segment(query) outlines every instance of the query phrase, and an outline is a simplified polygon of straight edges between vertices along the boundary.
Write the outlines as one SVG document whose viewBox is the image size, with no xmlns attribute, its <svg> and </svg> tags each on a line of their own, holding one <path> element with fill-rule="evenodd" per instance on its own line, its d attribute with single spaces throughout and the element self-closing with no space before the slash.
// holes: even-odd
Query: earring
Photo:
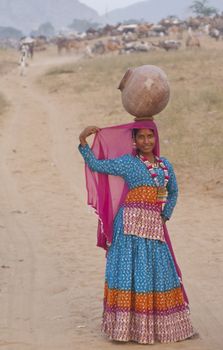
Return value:
<svg viewBox="0 0 223 350">
<path fill-rule="evenodd" d="M 136 149 L 136 143 L 134 141 L 133 143 L 132 146 L 133 144 L 133 149 Z"/>
</svg>

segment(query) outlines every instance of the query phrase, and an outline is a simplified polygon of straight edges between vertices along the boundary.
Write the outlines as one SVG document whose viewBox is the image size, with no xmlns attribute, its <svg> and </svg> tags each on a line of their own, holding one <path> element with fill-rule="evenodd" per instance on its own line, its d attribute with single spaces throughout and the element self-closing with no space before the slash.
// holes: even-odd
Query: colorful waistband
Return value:
<svg viewBox="0 0 223 350">
<path fill-rule="evenodd" d="M 142 205 L 153 205 L 158 207 L 156 208 L 160 208 L 162 203 L 164 203 L 166 199 L 166 189 L 163 187 L 157 187 L 149 186 L 143 185 L 145 186 L 141 186 L 131 189 L 128 193 L 125 200 L 125 205 L 133 205 L 137 206 Z"/>
</svg>

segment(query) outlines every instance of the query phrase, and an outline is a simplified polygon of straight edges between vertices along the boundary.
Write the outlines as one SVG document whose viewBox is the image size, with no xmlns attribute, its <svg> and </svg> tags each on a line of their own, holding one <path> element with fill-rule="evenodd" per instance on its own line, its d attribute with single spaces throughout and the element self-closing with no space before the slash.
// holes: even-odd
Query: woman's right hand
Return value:
<svg viewBox="0 0 223 350">
<path fill-rule="evenodd" d="M 97 133 L 100 129 L 99 127 L 95 126 L 89 126 L 87 127 L 83 130 L 79 136 L 79 139 L 82 146 L 87 144 L 86 138 L 91 135 Z"/>
</svg>

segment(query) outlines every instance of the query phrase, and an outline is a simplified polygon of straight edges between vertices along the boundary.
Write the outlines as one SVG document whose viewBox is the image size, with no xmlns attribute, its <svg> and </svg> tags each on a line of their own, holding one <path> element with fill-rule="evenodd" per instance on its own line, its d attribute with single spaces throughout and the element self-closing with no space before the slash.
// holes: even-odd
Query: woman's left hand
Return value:
<svg viewBox="0 0 223 350">
<path fill-rule="evenodd" d="M 161 217 L 163 225 L 166 223 L 167 219 L 165 217 Z"/>
</svg>

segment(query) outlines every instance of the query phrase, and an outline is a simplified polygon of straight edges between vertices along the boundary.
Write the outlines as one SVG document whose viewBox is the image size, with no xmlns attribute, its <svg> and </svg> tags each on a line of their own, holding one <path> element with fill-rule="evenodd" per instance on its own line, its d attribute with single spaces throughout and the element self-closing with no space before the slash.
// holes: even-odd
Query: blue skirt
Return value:
<svg viewBox="0 0 223 350">
<path fill-rule="evenodd" d="M 104 307 L 102 328 L 105 333 L 112 339 L 123 341 L 133 340 L 139 343 L 154 343 L 156 339 L 161 342 L 166 342 L 182 340 L 191 336 L 194 332 L 189 317 L 188 307 L 185 304 L 179 278 L 168 245 L 164 242 L 157 240 L 139 237 L 132 235 L 124 234 L 123 223 L 123 208 L 120 208 L 114 222 L 114 234 L 112 244 L 108 250 L 105 277 Z"/>
</svg>

